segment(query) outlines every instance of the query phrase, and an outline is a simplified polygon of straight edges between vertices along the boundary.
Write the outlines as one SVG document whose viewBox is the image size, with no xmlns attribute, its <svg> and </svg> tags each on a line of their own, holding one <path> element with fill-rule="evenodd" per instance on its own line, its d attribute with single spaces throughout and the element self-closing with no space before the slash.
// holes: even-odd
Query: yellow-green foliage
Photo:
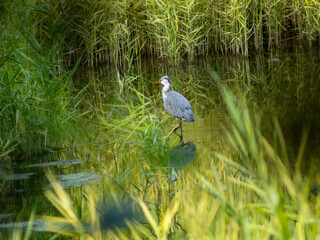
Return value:
<svg viewBox="0 0 320 240">
<path fill-rule="evenodd" d="M 27 4 L 22 1 L 16 0 L 6 2 L 2 4 L 4 16 L 3 20 L 4 26 L 8 26 L 7 20 L 24 12 L 30 12 L 29 19 L 30 23 L 34 28 L 38 38 L 44 40 L 49 46 L 60 44 L 60 57 L 69 57 L 70 60 L 78 58 L 85 51 L 85 59 L 88 64 L 92 65 L 99 62 L 107 61 L 117 63 L 128 61 L 132 58 L 136 59 L 142 56 L 153 56 L 165 58 L 171 63 L 175 64 L 183 58 L 194 59 L 195 56 L 212 54 L 229 53 L 248 55 L 250 46 L 260 51 L 280 47 L 290 39 L 297 39 L 318 40 L 320 24 L 319 17 L 319 1 L 309 1 L 297 0 L 293 1 L 277 0 L 266 1 L 260 0 L 251 1 L 247 0 L 202 0 L 198 1 L 192 0 L 79 0 L 75 1 L 39 0 L 31 1 Z"/>
</svg>

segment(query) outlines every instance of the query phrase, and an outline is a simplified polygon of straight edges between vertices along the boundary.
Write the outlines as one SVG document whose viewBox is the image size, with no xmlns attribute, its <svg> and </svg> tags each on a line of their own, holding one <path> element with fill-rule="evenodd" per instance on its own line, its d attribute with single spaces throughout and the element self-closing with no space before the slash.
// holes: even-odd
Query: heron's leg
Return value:
<svg viewBox="0 0 320 240">
<path fill-rule="evenodd" d="M 180 137 L 180 143 L 181 141 L 181 136 L 178 132 L 177 134 L 177 131 L 180 127 L 180 125 L 174 129 L 170 135 L 173 133 L 174 133 Z"/>
<path fill-rule="evenodd" d="M 182 143 L 184 143 L 183 139 L 183 135 L 182 124 L 182 119 L 180 119 L 179 127 L 180 127 L 181 132 L 180 139 L 180 143 L 184 144 Z"/>
<path fill-rule="evenodd" d="M 180 124 L 172 131 L 180 137 L 182 136 L 180 135 L 176 132 L 180 127 L 181 130 L 181 123 L 181 119 L 177 118 L 179 120 L 180 120 L 179 124 L 180 122 Z"/>
<path fill-rule="evenodd" d="M 180 136 L 176 131 L 180 128 L 180 125 L 176 127 L 173 131 L 174 133 Z"/>
<path fill-rule="evenodd" d="M 182 123 L 182 119 L 179 119 L 179 126 L 176 127 L 172 132 L 173 132 L 179 136 L 180 138 L 180 143 L 184 144 L 182 143 L 184 143 L 183 138 Z M 181 134 L 178 134 L 177 131 L 180 127 L 180 130 Z"/>
</svg>

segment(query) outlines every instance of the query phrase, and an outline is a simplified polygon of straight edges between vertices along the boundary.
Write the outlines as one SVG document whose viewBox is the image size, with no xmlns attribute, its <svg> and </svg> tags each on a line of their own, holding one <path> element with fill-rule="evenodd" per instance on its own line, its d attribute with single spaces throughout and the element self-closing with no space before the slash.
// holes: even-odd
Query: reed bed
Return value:
<svg viewBox="0 0 320 240">
<path fill-rule="evenodd" d="M 199 1 L 191 0 L 154 0 L 150 1 L 134 0 L 107 1 L 103 0 L 87 1 L 89 0 L 73 1 L 39 0 L 26 3 L 17 0 L 2 3 L 3 14 L 9 16 L 21 11 L 28 12 L 38 38 L 42 39 L 49 47 L 57 43 L 60 47 L 59 52 L 61 58 L 76 61 L 85 50 L 84 61 L 91 66 L 104 62 L 110 62 L 118 64 L 124 64 L 132 58 L 136 60 L 143 56 L 148 57 L 159 57 L 167 60 L 172 64 L 176 64 L 183 59 L 193 60 L 197 56 L 203 56 L 225 54 L 236 54 L 248 56 L 250 50 L 267 51 L 285 46 L 295 40 L 299 43 L 304 42 L 311 44 L 319 41 L 319 2 L 298 0 L 294 1 L 273 0 L 269 1 L 256 1 L 241 0 L 223 1 L 203 0 Z"/>
<path fill-rule="evenodd" d="M 55 148 L 62 139 L 67 138 L 64 134 L 66 129 L 72 129 L 75 125 L 75 119 L 83 115 L 78 112 L 77 107 L 84 91 L 74 92 L 72 77 L 80 62 L 81 58 L 77 62 L 73 68 L 67 70 L 60 59 L 60 50 L 57 44 L 53 44 L 51 48 L 47 48 L 44 43 L 42 38 L 38 38 L 34 26 L 32 26 L 29 12 L 25 11 L 21 7 L 21 12 L 14 11 L 8 13 L 6 23 L 1 34 L 0 55 L 1 68 L 0 71 L 0 117 L 0 137 L 1 144 L 0 160 L 11 162 L 11 160 L 16 158 L 37 152 L 46 151 L 44 149 Z M 22 7 L 25 5 L 18 1 L 13 2 Z M 6 19 L 4 15 L 2 19 Z"/>
</svg>

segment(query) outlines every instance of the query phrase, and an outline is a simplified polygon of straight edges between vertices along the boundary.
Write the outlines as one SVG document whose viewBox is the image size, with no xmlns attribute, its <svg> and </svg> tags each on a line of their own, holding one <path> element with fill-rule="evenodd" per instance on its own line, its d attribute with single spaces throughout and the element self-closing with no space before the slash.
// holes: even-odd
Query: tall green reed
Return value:
<svg viewBox="0 0 320 240">
<path fill-rule="evenodd" d="M 317 1 L 294 1 L 292 6 L 295 11 L 294 11 L 292 16 L 292 20 L 294 24 L 297 28 L 297 30 L 301 35 L 301 37 L 306 37 L 310 42 L 318 38 L 319 36 L 320 19 L 319 18 L 319 9 L 320 3 Z"/>
<path fill-rule="evenodd" d="M 222 94 L 233 122 L 231 129 L 227 131 L 228 143 L 236 154 L 228 156 L 220 153 L 215 153 L 216 157 L 225 164 L 226 174 L 221 176 L 216 166 L 212 164 L 212 170 L 214 177 L 214 184 L 210 182 L 202 176 L 199 177 L 204 185 L 199 187 L 216 199 L 227 209 L 223 214 L 227 219 L 232 218 L 236 225 L 237 233 L 232 233 L 231 229 L 223 223 L 225 233 L 221 233 L 223 237 L 234 235 L 241 236 L 246 239 L 250 239 L 255 236 L 275 236 L 281 239 L 293 238 L 312 238 L 316 236 L 312 230 L 318 221 L 314 211 L 308 207 L 310 203 L 308 199 L 309 184 L 308 179 L 303 179 L 299 165 L 294 168 L 291 167 L 292 162 L 287 153 L 287 147 L 280 128 L 276 120 L 273 123 L 275 129 L 273 139 L 269 139 L 264 136 L 261 127 L 262 120 L 259 113 L 250 111 L 244 97 L 237 98 L 227 88 L 221 87 Z M 297 161 L 301 161 L 305 145 L 305 138 L 302 138 Z M 266 216 L 268 220 L 268 226 L 265 225 Z M 307 224 L 305 219 L 312 219 Z M 221 234 L 216 231 L 217 237 Z M 258 227 L 261 222 L 261 228 Z"/>
<path fill-rule="evenodd" d="M 100 0 L 92 1 L 87 0 L 62 2 L 54 0 L 37 0 L 28 5 L 15 1 L 23 8 L 31 8 L 30 21 L 35 28 L 37 39 L 42 39 L 42 43 L 51 46 L 54 42 L 59 48 L 59 57 L 74 62 L 85 52 L 83 60 L 89 65 L 94 65 L 104 62 L 127 65 L 131 58 L 138 59 L 151 56 L 163 58 L 172 64 L 176 64 L 183 59 L 193 60 L 196 56 L 226 54 L 230 53 L 248 56 L 249 50 L 254 49 L 261 51 L 276 49 L 289 43 L 294 39 L 307 39 L 311 45 L 319 34 L 319 4 L 315 1 L 304 1 L 298 0 L 289 2 L 278 0 L 266 1 L 249 1 L 245 0 L 223 1 L 204 0 L 200 1 L 189 0 L 179 1 L 174 0 L 166 1 L 161 0 L 153 1 L 104 1 Z M 4 9 L 14 14 L 20 11 L 16 7 L 10 8 L 10 3 L 4 3 Z"/>
<path fill-rule="evenodd" d="M 81 91 L 76 95 L 72 94 L 73 87 L 72 76 L 80 62 L 80 59 L 72 70 L 67 71 L 60 61 L 60 53 L 59 43 L 53 40 L 54 37 L 60 38 L 52 33 L 52 45 L 49 47 L 44 43 L 44 39 L 38 36 L 37 27 L 44 27 L 41 21 L 34 25 L 32 21 L 32 8 L 28 8 L 24 3 L 17 1 L 11 3 L 7 3 L 12 11 L 8 13 L 6 24 L 1 36 L 1 61 L 2 67 L 0 71 L 1 86 L 0 93 L 2 101 L 1 102 L 1 135 L 3 150 L 2 155 L 7 155 L 14 150 L 19 150 L 24 152 L 25 148 L 29 150 L 52 147 L 57 147 L 58 143 L 62 143 L 63 135 L 61 128 L 68 129 L 72 129 L 73 125 L 72 122 L 76 118 L 77 106 L 83 92 Z M 19 2 L 21 8 L 18 13 L 14 8 Z"/>
<path fill-rule="evenodd" d="M 100 121 L 103 127 L 106 129 L 108 136 L 111 136 L 112 141 L 107 141 L 116 149 L 118 153 L 123 152 L 123 157 L 118 154 L 117 158 L 124 160 L 138 157 L 140 162 L 145 163 L 151 167 L 155 164 L 163 165 L 165 150 L 167 147 L 167 138 L 161 125 L 163 124 L 164 120 L 160 120 L 156 114 L 156 105 L 144 83 L 143 85 L 138 82 L 147 80 L 138 75 L 137 76 L 126 73 L 122 76 L 118 75 L 117 79 L 117 83 L 114 89 L 115 94 L 113 103 L 105 106 L 104 110 L 108 112 L 103 112 Z M 122 167 L 126 165 L 120 163 Z M 156 161 L 157 159 L 161 161 Z"/>
</svg>

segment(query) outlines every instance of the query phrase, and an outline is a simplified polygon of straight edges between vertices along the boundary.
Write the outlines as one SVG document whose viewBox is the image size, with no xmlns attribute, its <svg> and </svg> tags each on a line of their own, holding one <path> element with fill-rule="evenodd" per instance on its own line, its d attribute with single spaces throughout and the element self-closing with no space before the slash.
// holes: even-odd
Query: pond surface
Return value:
<svg viewBox="0 0 320 240">
<path fill-rule="evenodd" d="M 2 233 L 12 228 L 11 222 L 21 222 L 20 228 L 27 227 L 23 223 L 28 220 L 33 208 L 37 216 L 58 214 L 44 195 L 44 191 L 52 188 L 46 177 L 46 172 L 50 170 L 80 206 L 86 199 L 85 195 L 87 191 L 95 191 L 107 196 L 112 184 L 123 195 L 133 193 L 124 182 L 133 174 L 141 183 L 146 173 L 132 163 L 138 159 L 157 159 L 158 153 L 153 151 L 154 145 L 142 144 L 145 151 L 145 156 L 130 150 L 130 146 L 136 146 L 151 135 L 137 135 L 139 142 L 134 142 L 129 130 L 127 139 L 124 129 L 122 135 L 109 134 L 107 124 L 99 124 L 100 120 L 108 122 L 109 117 L 117 116 L 119 122 L 125 116 L 126 111 L 117 110 L 130 102 L 138 107 L 136 97 L 131 100 L 124 76 L 139 76 L 133 79 L 132 85 L 146 96 L 146 106 L 154 106 L 154 116 L 161 120 L 162 134 L 167 134 L 178 125 L 177 121 L 166 113 L 162 106 L 161 86 L 153 83 L 166 74 L 171 78 L 173 89 L 183 94 L 191 103 L 195 117 L 195 123 L 183 123 L 185 145 L 179 145 L 179 137 L 172 134 L 167 146 L 170 150 L 166 156 L 171 159 L 166 167 L 174 167 L 178 173 L 169 172 L 168 180 L 179 183 L 179 177 L 187 177 L 179 169 L 183 168 L 185 172 L 201 168 L 202 152 L 206 149 L 220 151 L 224 140 L 224 129 L 228 129 L 229 123 L 224 103 L 218 90 L 219 83 L 223 83 L 236 92 L 241 92 L 262 117 L 262 126 L 267 136 L 272 134 L 273 129 L 270 121 L 277 117 L 287 144 L 288 154 L 293 158 L 297 155 L 303 133 L 308 134 L 303 165 L 303 172 L 311 177 L 315 186 L 319 184 L 316 177 L 320 164 L 320 100 L 319 96 L 320 84 L 320 51 L 305 52 L 300 49 L 288 53 L 269 55 L 252 55 L 248 59 L 229 57 L 219 57 L 203 60 L 193 63 L 182 63 L 178 66 L 168 66 L 165 62 L 144 60 L 138 64 L 117 69 L 110 66 L 104 66 L 94 69 L 79 69 L 74 86 L 79 89 L 90 83 L 81 108 L 83 112 L 88 111 L 85 134 L 78 136 L 73 146 L 62 146 L 62 149 L 50 152 L 45 151 L 30 158 L 21 158 L 9 168 L 11 175 L 2 174 L 0 180 L 7 186 L 2 195 L 0 217 Z M 47 231 L 42 222 L 35 222 L 40 226 L 38 231 Z M 132 118 L 126 126 L 137 120 L 139 118 Z M 127 144 L 123 149 L 123 141 Z M 159 150 L 165 146 L 159 145 Z M 118 97 L 123 96 L 124 101 Z M 158 137 L 153 135 L 154 140 Z"/>
</svg>

